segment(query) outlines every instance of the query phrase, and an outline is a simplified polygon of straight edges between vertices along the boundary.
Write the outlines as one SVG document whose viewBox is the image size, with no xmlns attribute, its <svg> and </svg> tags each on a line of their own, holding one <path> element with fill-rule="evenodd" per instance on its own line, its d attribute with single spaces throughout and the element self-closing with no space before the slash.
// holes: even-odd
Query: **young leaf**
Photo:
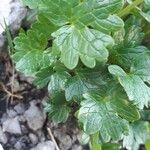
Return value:
<svg viewBox="0 0 150 150">
<path fill-rule="evenodd" d="M 121 70 L 123 71 L 121 67 L 114 65 L 112 65 L 108 67 L 109 71 L 109 72 L 117 77 L 120 83 L 124 88 L 128 96 L 131 101 L 134 101 L 135 104 L 139 106 L 138 107 L 142 109 L 144 106 L 148 106 L 148 104 L 150 100 L 150 89 L 143 81 L 139 76 L 132 74 L 131 75 L 125 74 L 121 74 L 120 76 L 120 71 L 117 70 Z"/>
<path fill-rule="evenodd" d="M 80 57 L 81 61 L 88 67 L 91 68 L 95 67 L 96 63 L 96 59 L 97 60 L 101 62 L 106 61 L 108 57 L 108 50 L 105 48 L 109 46 L 109 45 L 113 45 L 113 39 L 109 36 L 101 32 L 91 29 L 88 28 L 78 29 L 76 27 L 68 25 L 66 25 L 55 32 L 51 35 L 56 38 L 55 39 L 54 41 L 57 46 L 58 46 L 60 51 L 61 51 L 61 60 L 65 65 L 66 67 L 70 69 L 74 69 L 77 65 Z"/>
<path fill-rule="evenodd" d="M 48 85 L 48 90 L 50 95 L 52 96 L 57 93 L 61 92 L 65 90 L 65 84 L 69 77 L 69 74 L 65 72 L 58 72 L 56 73 L 52 75 L 51 75 L 49 84 Z"/>
<path fill-rule="evenodd" d="M 148 52 L 143 54 L 142 54 L 137 57 L 136 58 L 133 62 L 131 68 L 131 72 L 136 75 L 137 75 L 143 79 L 143 81 L 150 83 L 150 53 Z"/>
<path fill-rule="evenodd" d="M 64 122 L 62 123 L 66 122 L 66 121 L 68 117 L 70 112 L 70 108 L 68 106 L 64 105 L 56 106 L 58 105 L 48 104 L 46 110 L 47 112 L 48 110 L 48 115 L 55 123 L 59 123 Z"/>
<path fill-rule="evenodd" d="M 80 75 L 70 78 L 66 83 L 65 90 L 65 92 L 66 100 L 70 101 L 71 100 L 74 98 L 81 101 L 82 99 L 82 95 L 87 92 L 90 91 L 98 89 L 98 87 L 97 86 L 93 84 L 93 85 L 89 83 L 88 82 L 84 76 L 78 76 Z"/>
<path fill-rule="evenodd" d="M 86 133 L 91 134 L 95 133 L 99 130 L 103 138 L 104 135 L 104 141 L 106 135 L 110 137 L 114 140 L 117 140 L 121 138 L 123 134 L 127 134 L 128 130 L 128 122 L 117 115 L 117 114 L 110 106 L 109 102 L 105 102 L 103 98 L 97 95 L 92 95 L 86 94 L 83 96 L 87 99 L 81 103 L 81 107 L 79 110 L 78 117 L 79 121 L 83 123 L 83 128 Z"/>
<path fill-rule="evenodd" d="M 127 148 L 129 150 L 137 150 L 141 144 L 145 144 L 148 139 L 150 139 L 150 133 L 149 124 L 148 122 L 138 121 L 140 122 L 136 122 L 132 124 L 131 125 L 129 129 L 129 134 L 128 136 L 124 136 L 123 141 L 123 146 Z"/>
</svg>

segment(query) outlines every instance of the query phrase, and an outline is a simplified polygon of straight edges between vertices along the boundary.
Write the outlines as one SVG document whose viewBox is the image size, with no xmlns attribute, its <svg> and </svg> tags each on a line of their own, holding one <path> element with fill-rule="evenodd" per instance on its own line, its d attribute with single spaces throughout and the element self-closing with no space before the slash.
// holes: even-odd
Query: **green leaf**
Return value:
<svg viewBox="0 0 150 150">
<path fill-rule="evenodd" d="M 86 133 L 91 134 L 95 133 L 98 131 L 100 131 L 101 135 L 104 140 L 106 139 L 105 137 L 107 136 L 113 138 L 111 139 L 116 140 L 121 139 L 121 138 L 123 134 L 127 134 L 128 130 L 128 122 L 120 117 L 115 110 L 114 110 L 109 102 L 103 98 L 97 95 L 85 94 L 84 96 L 86 100 L 81 103 L 81 107 L 79 110 L 78 117 L 79 121 L 83 123 L 83 128 Z"/>
<path fill-rule="evenodd" d="M 55 95 L 56 93 L 61 92 L 65 90 L 65 84 L 69 77 L 69 74 L 65 72 L 57 72 L 50 77 L 50 81 L 48 85 L 48 91 L 51 96 Z"/>
<path fill-rule="evenodd" d="M 105 19 L 101 19 L 97 20 L 92 23 L 92 28 L 93 26 L 95 30 L 96 29 L 102 31 L 106 33 L 114 32 L 120 30 L 122 27 L 123 29 L 124 23 L 118 16 L 114 15 L 110 15 L 109 17 Z"/>
<path fill-rule="evenodd" d="M 85 78 L 87 77 L 76 75 L 78 76 L 75 76 L 71 78 L 66 82 L 65 91 L 66 100 L 69 101 L 73 99 L 74 98 L 81 101 L 82 99 L 82 95 L 87 92 L 98 89 L 98 86 L 88 82 L 89 81 Z"/>
<path fill-rule="evenodd" d="M 36 51 L 32 51 L 30 52 L 29 52 L 23 55 L 20 55 L 20 52 L 19 52 L 13 55 L 15 56 L 13 56 L 14 60 L 15 60 L 19 59 L 20 60 L 16 62 L 16 69 L 22 72 L 26 75 L 33 75 L 37 72 L 42 68 L 46 67 L 51 64 L 50 56 L 47 55 L 49 54 L 45 54 L 39 51 L 40 52 Z"/>
<path fill-rule="evenodd" d="M 148 122 L 138 121 L 140 122 L 136 122 L 132 124 L 131 125 L 129 129 L 129 134 L 128 136 L 124 136 L 123 141 L 123 146 L 127 148 L 129 150 L 136 150 L 140 148 L 138 147 L 142 144 L 145 144 L 148 139 L 150 139 L 150 131 L 149 124 Z"/>
<path fill-rule="evenodd" d="M 51 36 L 51 32 L 52 33 L 58 29 L 58 27 L 51 22 L 48 18 L 43 15 L 45 14 L 39 14 L 37 18 L 37 20 L 32 26 L 32 30 L 34 30 L 37 34 L 41 34 L 41 33 L 45 35 L 47 39 L 48 41 Z"/>
<path fill-rule="evenodd" d="M 50 104 L 48 104 L 46 110 L 48 111 L 48 115 L 55 123 L 59 123 L 64 122 L 62 123 L 66 122 L 66 121 L 68 117 L 70 112 L 70 108 L 68 106 L 64 105 L 59 105 L 61 106 Z"/>
<path fill-rule="evenodd" d="M 26 4 L 28 6 L 32 9 L 34 9 L 38 7 L 38 3 L 42 0 L 35 0 L 37 1 L 33 0 L 22 0 L 25 6 Z"/>
<path fill-rule="evenodd" d="M 95 67 L 96 61 L 96 60 L 102 62 L 107 60 L 108 56 L 108 50 L 105 48 L 109 46 L 109 45 L 113 45 L 113 39 L 109 36 L 101 32 L 91 29 L 86 28 L 80 29 L 80 30 L 73 26 L 67 25 L 66 25 L 51 35 L 56 38 L 55 39 L 54 41 L 57 46 L 58 46 L 60 51 L 61 51 L 61 60 L 65 65 L 66 67 L 70 69 L 74 69 L 77 65 L 80 57 L 81 61 L 88 67 L 92 68 Z"/>
<path fill-rule="evenodd" d="M 102 144 L 102 150 L 120 150 L 120 145 L 115 143 L 105 143 L 107 144 Z"/>
<path fill-rule="evenodd" d="M 38 72 L 37 72 L 35 76 L 36 76 L 36 80 L 35 78 L 34 83 L 38 88 L 42 88 L 46 86 L 50 80 L 51 75 L 54 73 L 53 70 L 53 68 L 51 67 L 47 67 L 42 69 Z"/>
<path fill-rule="evenodd" d="M 118 77 L 118 79 L 121 85 L 122 85 L 126 92 L 128 96 L 131 101 L 134 101 L 135 104 L 139 106 L 138 107 L 142 109 L 144 106 L 148 106 L 148 104 L 150 100 L 150 89 L 143 81 L 139 76 L 132 74 L 121 74 L 120 76 L 120 70 L 124 71 L 118 66 L 114 65 L 111 66 L 109 66 L 109 72 L 117 77 Z"/>
<path fill-rule="evenodd" d="M 137 75 L 143 79 L 143 81 L 150 83 L 150 53 L 148 52 L 143 54 L 142 54 L 137 57 L 132 64 L 131 68 L 131 72 L 136 75 Z"/>
</svg>

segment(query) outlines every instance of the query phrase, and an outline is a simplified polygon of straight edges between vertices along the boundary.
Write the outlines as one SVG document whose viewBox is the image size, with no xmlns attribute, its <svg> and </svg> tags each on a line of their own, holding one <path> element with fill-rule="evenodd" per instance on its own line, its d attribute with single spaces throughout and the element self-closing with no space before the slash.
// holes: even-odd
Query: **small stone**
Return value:
<svg viewBox="0 0 150 150">
<path fill-rule="evenodd" d="M 7 111 L 8 117 L 13 118 L 17 116 L 16 110 L 15 112 L 13 109 L 8 109 Z"/>
<path fill-rule="evenodd" d="M 40 142 L 44 142 L 45 140 L 46 139 L 44 134 L 42 130 L 38 130 L 37 133 L 37 134 L 39 138 Z"/>
<path fill-rule="evenodd" d="M 7 142 L 7 137 L 3 131 L 2 132 L 2 127 L 0 125 L 0 142 L 4 144 L 8 143 Z"/>
<path fill-rule="evenodd" d="M 38 139 L 36 135 L 31 133 L 30 132 L 29 137 L 33 145 L 37 144 L 38 143 Z"/>
<path fill-rule="evenodd" d="M 14 108 L 14 109 L 19 115 L 24 113 L 25 111 L 25 107 L 23 103 L 21 103 L 17 104 Z"/>
<path fill-rule="evenodd" d="M 30 150 L 55 150 L 55 147 L 52 141 L 45 141 L 47 142 L 42 142 L 40 143 L 35 147 Z"/>
<path fill-rule="evenodd" d="M 80 145 L 74 144 L 76 145 L 72 145 L 74 146 L 70 149 L 73 150 L 83 150 L 82 146 Z"/>
<path fill-rule="evenodd" d="M 35 130 L 33 131 L 37 131 L 37 130 L 42 128 L 44 124 L 46 118 L 46 114 L 43 109 L 43 111 L 42 111 L 33 103 L 31 103 L 31 105 L 27 111 L 26 110 L 24 115 L 27 121 L 27 123 L 30 129 Z"/>
<path fill-rule="evenodd" d="M 2 145 L 0 143 L 0 150 L 4 150 Z"/>
<path fill-rule="evenodd" d="M 71 148 L 73 142 L 70 136 L 64 133 L 62 133 L 62 131 L 58 129 L 59 130 L 54 130 L 54 135 L 60 142 L 60 149 L 64 149 L 67 150 Z"/>
<path fill-rule="evenodd" d="M 17 149 L 15 150 L 23 150 L 25 148 L 25 144 L 19 141 L 17 141 L 14 147 Z"/>
<path fill-rule="evenodd" d="M 25 121 L 26 123 L 26 119 L 24 115 L 20 115 L 19 117 L 18 115 L 18 119 L 19 121 L 24 123 Z"/>
<path fill-rule="evenodd" d="M 13 134 L 21 134 L 22 133 L 21 130 L 20 125 L 18 119 L 18 117 L 14 117 L 16 118 L 10 118 L 6 120 L 3 124 L 3 129 L 4 133 L 5 131 Z"/>
<path fill-rule="evenodd" d="M 29 132 L 26 126 L 22 125 L 21 126 L 21 130 L 23 134 L 27 134 Z"/>
<path fill-rule="evenodd" d="M 14 145 L 17 141 L 17 139 L 13 136 L 12 136 L 9 141 L 10 146 L 11 145 Z"/>
<path fill-rule="evenodd" d="M 2 116 L 1 120 L 1 124 L 7 120 L 8 116 L 7 112 L 6 114 L 5 112 Z"/>
<path fill-rule="evenodd" d="M 61 150 L 62 149 L 69 150 L 70 149 L 72 145 L 72 141 L 69 135 L 64 135 L 66 136 L 62 136 L 61 142 L 60 145 Z"/>
</svg>

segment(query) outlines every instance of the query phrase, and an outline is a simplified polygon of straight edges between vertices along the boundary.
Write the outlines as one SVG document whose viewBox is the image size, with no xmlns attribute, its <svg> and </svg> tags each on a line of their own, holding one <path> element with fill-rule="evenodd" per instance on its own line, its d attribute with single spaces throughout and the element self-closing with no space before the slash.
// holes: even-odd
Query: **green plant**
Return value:
<svg viewBox="0 0 150 150">
<path fill-rule="evenodd" d="M 150 137 L 149 121 L 143 118 L 147 113 L 150 100 L 150 56 L 149 45 L 144 41 L 149 41 L 150 25 L 150 0 L 136 0 L 132 2 L 131 0 L 62 0 L 24 0 L 24 3 L 31 8 L 37 10 L 37 20 L 26 33 L 22 31 L 14 41 L 15 47 L 15 53 L 12 58 L 16 63 L 16 68 L 25 74 L 35 76 L 34 84 L 38 87 L 42 88 L 48 85 L 48 89 L 51 99 L 46 108 L 49 113 L 50 119 L 58 123 L 66 121 L 71 111 L 72 106 L 77 105 L 77 109 L 75 115 L 79 123 L 79 126 L 84 132 L 83 136 L 90 140 L 90 144 L 91 150 L 112 149 L 119 149 L 119 144 L 112 143 L 123 139 L 123 146 L 129 149 L 137 150 L 140 144 L 145 144 Z"/>
</svg>

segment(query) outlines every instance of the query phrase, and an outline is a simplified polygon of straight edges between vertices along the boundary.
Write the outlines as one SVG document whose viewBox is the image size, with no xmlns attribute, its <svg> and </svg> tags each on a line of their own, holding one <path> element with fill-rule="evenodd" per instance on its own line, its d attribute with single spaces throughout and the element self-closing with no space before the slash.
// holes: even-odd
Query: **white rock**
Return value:
<svg viewBox="0 0 150 150">
<path fill-rule="evenodd" d="M 23 103 L 21 103 L 17 104 L 14 108 L 14 109 L 19 115 L 24 113 L 25 112 L 25 108 Z"/>
<path fill-rule="evenodd" d="M 7 109 L 7 111 L 8 117 L 13 118 L 17 116 L 16 110 L 15 112 L 13 109 Z"/>
<path fill-rule="evenodd" d="M 4 150 L 1 144 L 0 145 L 0 150 Z"/>
<path fill-rule="evenodd" d="M 25 145 L 26 144 L 19 141 L 18 140 L 14 146 L 16 149 L 16 150 L 20 150 L 24 149 Z"/>
<path fill-rule="evenodd" d="M 38 143 L 38 139 L 36 135 L 31 133 L 30 132 L 29 137 L 33 145 L 37 144 Z"/>
<path fill-rule="evenodd" d="M 7 119 L 4 123 L 3 121 L 3 129 L 4 133 L 5 131 L 13 134 L 21 134 L 22 132 L 21 133 L 21 129 L 18 119 L 18 117 L 14 117 L 16 118 L 11 118 Z"/>
<path fill-rule="evenodd" d="M 55 147 L 52 141 L 48 141 L 40 143 L 36 146 L 37 147 L 30 149 L 33 150 L 55 150 Z"/>
<path fill-rule="evenodd" d="M 45 112 L 40 110 L 40 108 L 39 108 L 33 103 L 31 103 L 31 105 L 27 111 L 26 110 L 24 115 L 27 121 L 27 123 L 30 128 L 31 129 L 35 131 L 43 127 L 46 117 L 46 113 Z"/>
<path fill-rule="evenodd" d="M 2 132 L 2 127 L 0 125 L 0 142 L 4 144 L 8 143 L 7 142 L 7 137 L 3 131 Z"/>
</svg>

